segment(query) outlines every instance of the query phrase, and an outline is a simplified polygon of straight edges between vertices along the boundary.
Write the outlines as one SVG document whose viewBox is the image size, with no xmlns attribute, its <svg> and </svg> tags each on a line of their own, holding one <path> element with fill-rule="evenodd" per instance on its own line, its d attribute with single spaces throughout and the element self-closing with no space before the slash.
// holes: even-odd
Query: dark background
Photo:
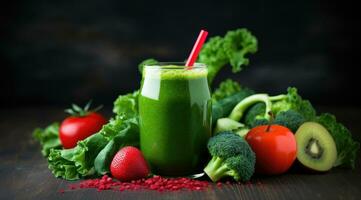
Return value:
<svg viewBox="0 0 361 200">
<path fill-rule="evenodd" d="M 162 61 L 181 61 L 186 58 L 201 28 L 208 29 L 210 36 L 224 35 L 227 30 L 245 27 L 251 30 L 259 39 L 259 52 L 251 57 L 251 66 L 238 74 L 233 76 L 228 68 L 217 77 L 215 85 L 226 77 L 230 76 L 253 89 L 274 94 L 284 92 L 289 85 L 298 87 L 303 97 L 318 105 L 349 106 L 359 106 L 359 102 L 356 98 L 359 75 L 356 71 L 360 66 L 359 51 L 359 26 L 360 22 L 356 5 L 350 1 L 334 3 L 327 1 L 306 0 L 286 1 L 273 0 L 223 1 L 121 1 L 117 0 L 103 1 L 87 0 L 67 1 L 33 0 L 31 1 L 16 1 L 1 4 L 0 31 L 0 99 L 1 107 L 12 107 L 42 105 L 66 106 L 73 102 L 83 104 L 89 99 L 94 99 L 96 103 L 110 106 L 117 95 L 136 90 L 139 86 L 140 75 L 137 70 L 138 63 L 144 59 L 152 57 Z"/>
</svg>

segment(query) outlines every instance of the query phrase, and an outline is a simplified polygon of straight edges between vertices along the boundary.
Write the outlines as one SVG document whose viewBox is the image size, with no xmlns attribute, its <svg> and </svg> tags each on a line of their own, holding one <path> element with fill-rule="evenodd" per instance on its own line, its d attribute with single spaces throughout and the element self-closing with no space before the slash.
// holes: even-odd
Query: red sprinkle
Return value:
<svg viewBox="0 0 361 200">
<path fill-rule="evenodd" d="M 85 180 L 78 183 L 69 185 L 69 189 L 73 190 L 77 189 L 88 188 L 94 188 L 99 191 L 108 190 L 116 190 L 120 191 L 129 190 L 153 190 L 161 192 L 166 191 L 176 191 L 183 190 L 196 191 L 203 190 L 209 187 L 211 183 L 207 181 L 201 181 L 183 177 L 179 178 L 165 178 L 158 176 L 154 176 L 150 178 L 144 179 L 134 180 L 130 182 L 121 182 L 110 177 L 105 174 L 102 178 Z M 223 184 L 219 182 L 217 185 L 219 187 Z M 64 190 L 60 190 L 59 192 L 64 193 Z"/>
</svg>

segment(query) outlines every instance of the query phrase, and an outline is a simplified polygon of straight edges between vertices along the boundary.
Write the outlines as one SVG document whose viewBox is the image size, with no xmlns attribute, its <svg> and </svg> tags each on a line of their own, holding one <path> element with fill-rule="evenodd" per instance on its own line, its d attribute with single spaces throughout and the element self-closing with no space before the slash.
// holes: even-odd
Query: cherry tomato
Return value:
<svg viewBox="0 0 361 200">
<path fill-rule="evenodd" d="M 99 131 L 102 127 L 107 121 L 101 114 L 94 112 L 90 112 L 83 116 L 71 116 L 67 118 L 62 122 L 59 130 L 59 134 L 60 140 L 64 148 L 69 149 L 67 148 L 72 148 L 76 146 L 78 141 L 82 140 Z"/>
<path fill-rule="evenodd" d="M 296 158 L 296 154 L 297 150 L 295 137 L 293 133 L 287 128 L 283 126 L 277 125 L 265 125 L 263 126 L 259 126 L 252 129 L 249 132 L 246 136 L 246 140 L 249 144 L 256 155 L 256 172 L 258 173 L 271 175 L 276 174 L 280 174 L 286 172 L 291 166 Z"/>
</svg>

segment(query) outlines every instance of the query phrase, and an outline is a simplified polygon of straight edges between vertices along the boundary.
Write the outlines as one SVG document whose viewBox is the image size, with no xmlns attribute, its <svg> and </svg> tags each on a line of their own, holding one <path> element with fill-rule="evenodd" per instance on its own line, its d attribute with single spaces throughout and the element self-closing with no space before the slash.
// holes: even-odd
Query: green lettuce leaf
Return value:
<svg viewBox="0 0 361 200">
<path fill-rule="evenodd" d="M 41 152 L 44 157 L 47 157 L 49 154 L 51 149 L 60 149 L 62 146 L 59 139 L 59 123 L 55 122 L 43 129 L 41 128 L 36 128 L 33 132 L 33 138 L 37 140 L 41 144 L 41 148 L 42 148 Z"/>
<path fill-rule="evenodd" d="M 110 164 L 114 156 L 119 149 L 125 146 L 139 146 L 139 131 L 138 120 L 133 120 L 131 119 L 124 122 L 120 119 L 114 121 L 115 126 L 113 130 L 119 129 L 119 131 L 108 143 L 99 153 L 95 159 L 94 163 L 95 169 L 98 174 L 104 174 L 109 173 Z M 115 128 L 118 126 L 120 128 Z"/>
<path fill-rule="evenodd" d="M 204 44 L 198 58 L 198 62 L 205 63 L 208 68 L 208 80 L 210 85 L 215 77 L 222 68 L 228 64 L 232 65 L 232 72 L 235 73 L 240 71 L 249 64 L 249 60 L 250 59 L 246 58 L 247 54 L 251 54 L 255 53 L 258 49 L 258 42 L 255 36 L 253 36 L 251 32 L 244 28 L 236 29 L 237 30 L 228 31 L 224 37 L 220 37 L 218 36 L 210 38 L 208 42 Z"/>
<path fill-rule="evenodd" d="M 229 62 L 232 67 L 232 72 L 236 73 L 242 70 L 242 66 L 246 66 L 249 64 L 249 60 L 250 59 L 246 58 L 246 54 L 250 53 L 252 54 L 257 52 L 258 48 L 258 43 L 257 38 L 253 36 L 251 32 L 244 28 L 240 29 L 239 29 L 232 31 L 228 31 L 224 38 L 224 50 L 228 58 Z"/>
<path fill-rule="evenodd" d="M 131 118 L 138 116 L 138 98 L 139 92 L 138 90 L 131 93 L 125 95 L 121 95 L 116 99 L 114 103 L 113 112 L 117 115 L 123 116 L 123 117 L 128 119 Z"/>
<path fill-rule="evenodd" d="M 357 153 L 360 147 L 360 143 L 352 139 L 352 136 L 350 132 L 345 126 L 340 123 L 337 122 L 335 116 L 331 114 L 327 113 L 324 113 L 317 117 L 316 121 L 324 126 L 329 132 L 332 136 L 336 144 L 337 152 L 338 154 L 337 159 L 334 165 L 335 167 L 339 166 L 341 167 L 350 168 L 354 169 L 357 157 Z"/>
<path fill-rule="evenodd" d="M 51 150 L 48 159 L 49 168 L 56 177 L 60 177 L 69 180 L 74 180 L 78 179 L 82 177 L 93 175 L 95 171 L 93 164 L 95 158 L 102 148 L 104 148 L 109 141 L 101 134 L 97 133 L 89 137 L 84 140 L 78 142 L 77 146 L 71 149 L 65 149 L 61 150 L 57 149 Z"/>
<path fill-rule="evenodd" d="M 220 84 L 218 88 L 214 90 L 213 95 L 212 93 L 212 98 L 214 101 L 218 101 L 227 97 L 231 96 L 236 93 L 240 91 L 241 91 L 241 85 L 237 82 L 230 79 L 227 79 L 220 83 Z"/>
<path fill-rule="evenodd" d="M 121 146 L 130 145 L 138 145 L 139 139 L 138 114 L 138 105 L 137 103 L 138 95 L 137 91 L 131 94 L 121 95 L 114 103 L 114 107 L 113 111 L 117 114 L 114 119 L 111 119 L 108 124 L 104 125 L 99 132 L 83 140 L 78 142 L 77 146 L 71 149 L 62 149 L 64 150 L 57 149 L 51 150 L 48 158 L 49 168 L 56 177 L 60 177 L 69 180 L 74 180 L 85 177 L 106 173 L 109 167 L 110 161 L 113 157 L 115 153 Z M 105 163 L 101 164 L 99 163 L 104 161 Z M 98 167 L 95 168 L 95 163 Z M 97 169 L 98 173 L 96 173 L 96 169 Z"/>
</svg>

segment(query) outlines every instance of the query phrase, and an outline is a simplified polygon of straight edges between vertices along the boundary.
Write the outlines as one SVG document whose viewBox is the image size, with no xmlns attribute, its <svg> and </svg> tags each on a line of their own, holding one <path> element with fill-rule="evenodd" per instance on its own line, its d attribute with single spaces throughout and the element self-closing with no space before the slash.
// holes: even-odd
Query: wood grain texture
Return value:
<svg viewBox="0 0 361 200">
<path fill-rule="evenodd" d="M 53 121 L 62 119 L 64 116 L 62 109 L 50 108 L 27 108 L 29 109 L 7 110 L 0 110 L 0 199 L 212 199 L 331 199 L 359 199 L 361 195 L 361 180 L 360 159 L 355 170 L 335 169 L 328 173 L 322 174 L 303 174 L 296 171 L 292 171 L 286 174 L 278 176 L 262 177 L 254 177 L 251 184 L 237 184 L 233 183 L 219 188 L 214 186 L 204 191 L 191 191 L 165 192 L 161 193 L 153 191 L 126 191 L 122 192 L 114 191 L 108 191 L 98 192 L 92 189 L 80 190 L 66 190 L 70 182 L 54 178 L 48 169 L 46 160 L 41 156 L 39 146 L 31 137 L 31 133 L 34 128 L 40 126 L 44 126 Z M 331 111 L 337 115 L 340 121 L 346 124 L 354 134 L 355 139 L 360 140 L 360 133 L 361 129 L 358 116 L 361 110 L 352 108 L 341 108 L 335 109 L 325 108 L 321 108 L 321 110 Z M 66 189 L 64 194 L 59 193 L 59 189 Z"/>
</svg>

